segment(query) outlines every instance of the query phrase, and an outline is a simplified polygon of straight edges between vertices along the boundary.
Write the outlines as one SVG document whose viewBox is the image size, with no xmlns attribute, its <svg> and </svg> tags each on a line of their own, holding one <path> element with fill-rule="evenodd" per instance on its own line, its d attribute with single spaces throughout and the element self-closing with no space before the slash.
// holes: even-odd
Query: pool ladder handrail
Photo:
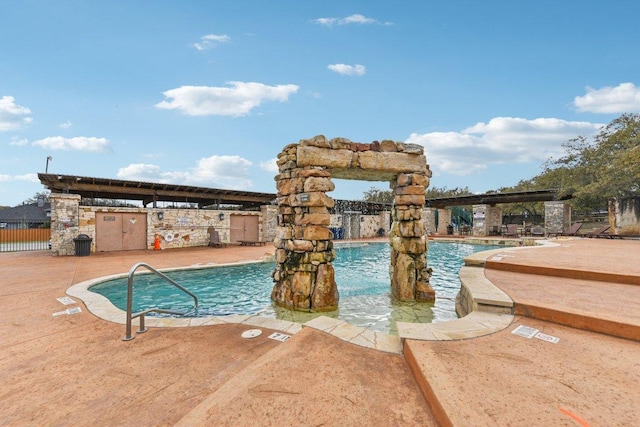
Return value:
<svg viewBox="0 0 640 427">
<path fill-rule="evenodd" d="M 132 334 L 132 319 L 140 317 L 138 333 L 143 333 L 149 330 L 145 326 L 145 315 L 152 312 L 180 315 L 184 315 L 185 313 L 177 311 L 155 308 L 148 309 L 137 313 L 133 313 L 133 285 L 135 273 L 138 268 L 143 267 L 167 281 L 171 284 L 192 297 L 194 300 L 194 308 L 198 307 L 198 297 L 172 279 L 159 271 L 148 264 L 143 262 L 139 262 L 132 266 L 128 274 L 127 291 L 126 331 L 125 335 L 121 340 L 128 341 L 136 338 Z"/>
</svg>

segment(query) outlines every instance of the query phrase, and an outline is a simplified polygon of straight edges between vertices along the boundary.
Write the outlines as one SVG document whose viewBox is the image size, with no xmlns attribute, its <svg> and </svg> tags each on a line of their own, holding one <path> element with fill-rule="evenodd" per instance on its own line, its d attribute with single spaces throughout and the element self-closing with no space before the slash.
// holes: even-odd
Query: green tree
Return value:
<svg viewBox="0 0 640 427">
<path fill-rule="evenodd" d="M 460 188 L 457 187 L 452 189 L 448 189 L 447 187 L 429 187 L 426 192 L 426 198 L 429 199 L 443 197 L 453 197 L 458 196 L 469 195 L 473 194 L 468 187 Z"/>
<path fill-rule="evenodd" d="M 544 215 L 544 202 L 518 202 L 516 203 L 509 203 L 501 204 L 502 211 L 504 215 L 518 215 L 522 214 L 537 215 Z M 515 185 L 515 186 L 499 188 L 495 193 L 501 193 L 516 192 L 545 189 L 554 188 L 554 186 L 546 187 L 540 182 L 536 182 L 535 178 L 528 180 L 522 180 Z"/>
<path fill-rule="evenodd" d="M 428 187 L 425 194 L 427 199 L 467 195 L 473 194 L 468 187 L 460 188 L 457 187 L 452 189 L 435 187 Z M 373 187 L 372 187 L 363 194 L 363 201 L 383 203 L 393 203 L 393 190 L 383 190 Z"/>
<path fill-rule="evenodd" d="M 582 135 L 563 144 L 566 154 L 556 160 L 550 159 L 545 165 L 545 169 L 542 174 L 532 180 L 535 185 L 546 185 L 560 189 L 561 194 L 573 194 L 572 206 L 580 210 L 593 210 L 605 208 L 610 198 L 634 196 L 640 194 L 640 114 L 623 114 L 603 128 L 591 141 Z"/>
<path fill-rule="evenodd" d="M 37 203 L 39 199 L 41 199 L 45 202 L 49 202 L 50 200 L 50 192 L 48 191 L 44 191 L 42 192 L 38 192 L 33 196 L 23 201 L 22 204 L 25 205 L 36 203 Z"/>
<path fill-rule="evenodd" d="M 362 200 L 366 202 L 379 203 L 393 203 L 394 199 L 393 192 L 390 190 L 382 190 L 374 187 L 370 187 L 370 189 L 364 192 Z"/>
</svg>

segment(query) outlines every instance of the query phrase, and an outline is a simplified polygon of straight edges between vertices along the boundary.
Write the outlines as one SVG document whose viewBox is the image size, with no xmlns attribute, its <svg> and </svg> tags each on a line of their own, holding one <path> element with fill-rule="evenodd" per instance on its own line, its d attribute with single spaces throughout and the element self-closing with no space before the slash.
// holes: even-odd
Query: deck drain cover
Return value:
<svg viewBox="0 0 640 427">
<path fill-rule="evenodd" d="M 260 336 L 262 333 L 263 332 L 259 329 L 249 329 L 251 330 L 247 330 L 242 333 L 241 336 L 246 339 L 254 338 Z"/>
</svg>

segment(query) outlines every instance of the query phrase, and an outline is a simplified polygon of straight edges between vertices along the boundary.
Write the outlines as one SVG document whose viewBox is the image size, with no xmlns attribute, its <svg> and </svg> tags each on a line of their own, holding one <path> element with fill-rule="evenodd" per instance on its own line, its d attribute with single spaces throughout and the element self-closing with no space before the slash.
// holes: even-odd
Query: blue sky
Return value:
<svg viewBox="0 0 640 427">
<path fill-rule="evenodd" d="M 466 187 L 477 193 L 510 185 L 538 174 L 546 158 L 561 155 L 561 143 L 579 135 L 589 136 L 623 112 L 640 113 L 639 3 L 635 1 L 346 1 L 80 1 L 20 1 L 0 2 L 0 205 L 15 205 L 43 190 L 36 173 L 45 171 L 47 155 L 49 173 L 170 183 L 274 193 L 275 158 L 285 145 L 320 134 L 366 143 L 386 139 L 423 144 L 433 174 L 432 187 Z M 387 183 L 336 180 L 335 198 L 359 199 L 370 186 L 387 189 Z"/>
</svg>

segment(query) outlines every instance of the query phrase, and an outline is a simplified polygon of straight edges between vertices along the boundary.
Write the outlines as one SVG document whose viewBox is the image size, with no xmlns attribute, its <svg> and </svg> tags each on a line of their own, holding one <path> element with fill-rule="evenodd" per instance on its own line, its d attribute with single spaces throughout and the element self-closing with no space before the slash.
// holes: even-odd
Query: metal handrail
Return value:
<svg viewBox="0 0 640 427">
<path fill-rule="evenodd" d="M 140 319 L 139 329 L 136 333 L 143 333 L 148 330 L 145 326 L 144 318 L 146 314 L 153 312 L 182 315 L 185 313 L 175 311 L 156 308 L 149 309 L 136 313 L 132 313 L 133 301 L 133 285 L 134 273 L 138 268 L 143 267 L 167 281 L 182 291 L 191 296 L 194 300 L 194 308 L 197 308 L 198 304 L 198 297 L 172 279 L 144 262 L 139 262 L 131 267 L 128 276 L 126 323 L 126 333 L 122 340 L 127 341 L 136 338 L 131 334 L 132 324 L 132 319 L 139 317 Z"/>
</svg>

